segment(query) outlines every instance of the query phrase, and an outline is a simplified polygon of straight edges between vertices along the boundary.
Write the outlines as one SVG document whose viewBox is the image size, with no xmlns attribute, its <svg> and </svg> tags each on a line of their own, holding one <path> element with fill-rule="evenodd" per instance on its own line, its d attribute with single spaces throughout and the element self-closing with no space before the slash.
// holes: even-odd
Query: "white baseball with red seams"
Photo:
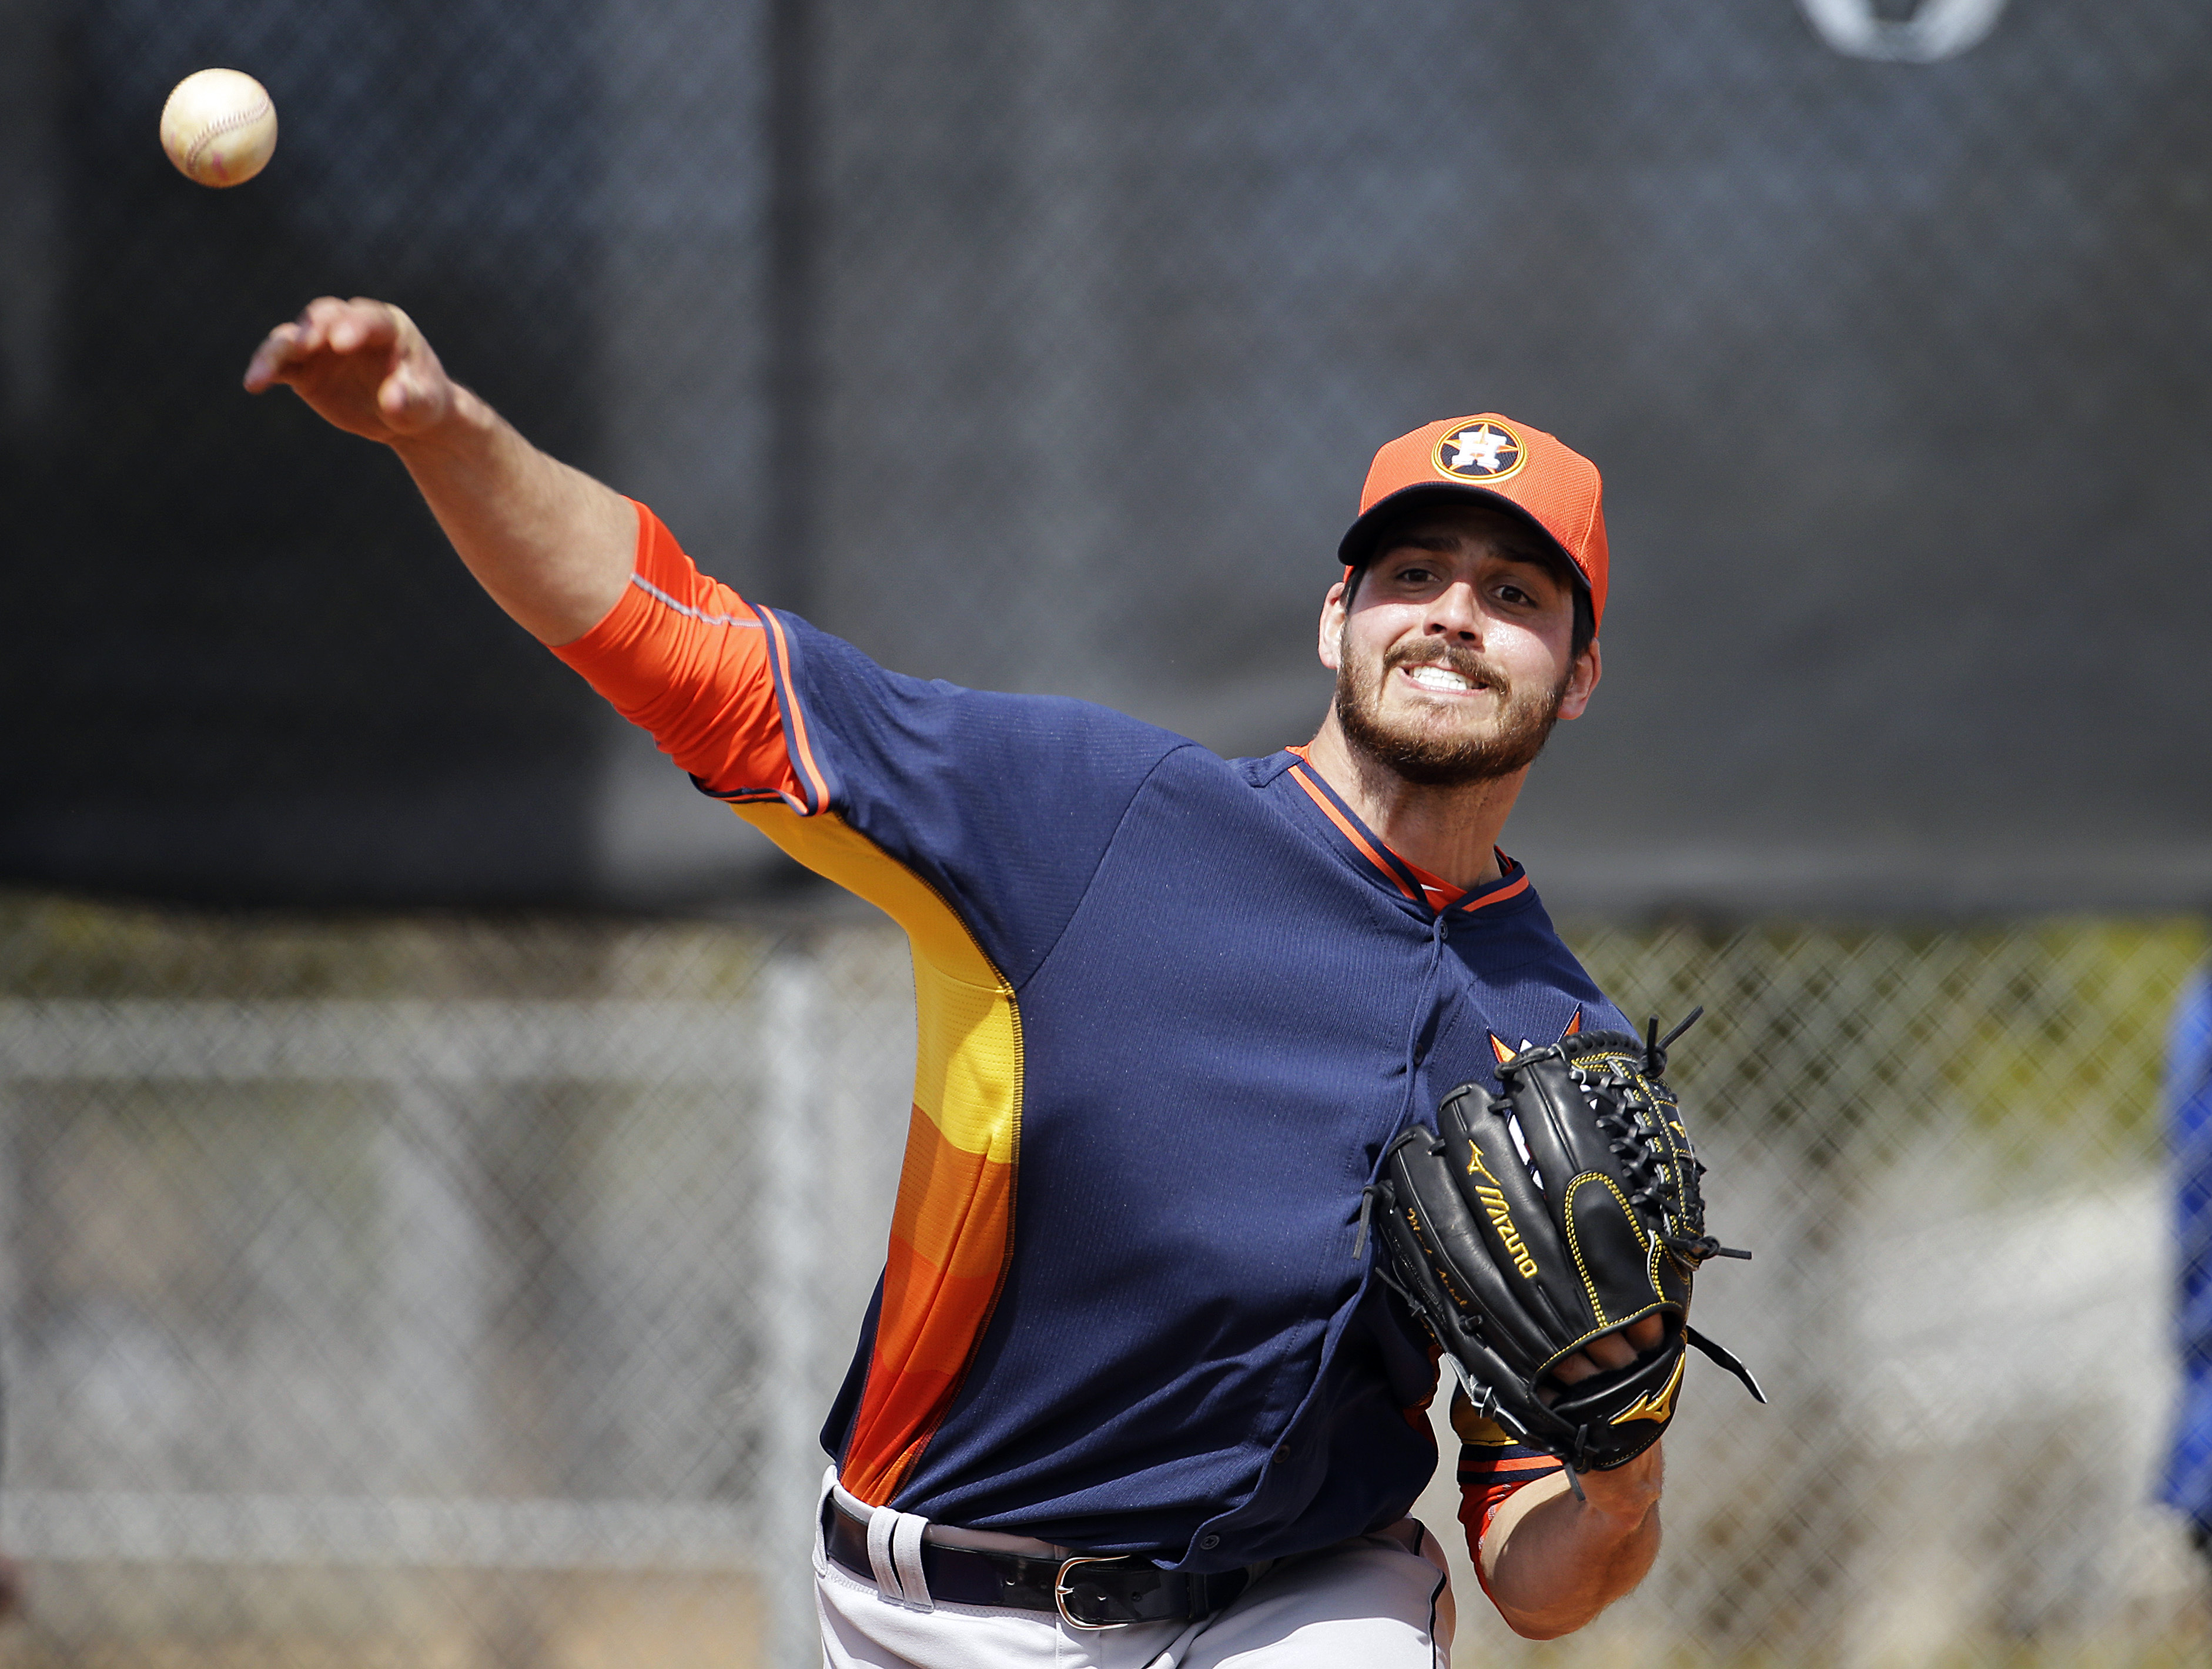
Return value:
<svg viewBox="0 0 2212 1669">
<path fill-rule="evenodd" d="M 172 90 L 161 114 L 160 132 L 164 150 L 180 172 L 200 184 L 220 188 L 238 185 L 258 174 L 269 161 L 276 141 L 277 124 L 272 101 L 262 85 L 252 76 L 234 70 L 211 67 L 187 76 Z"/>
</svg>

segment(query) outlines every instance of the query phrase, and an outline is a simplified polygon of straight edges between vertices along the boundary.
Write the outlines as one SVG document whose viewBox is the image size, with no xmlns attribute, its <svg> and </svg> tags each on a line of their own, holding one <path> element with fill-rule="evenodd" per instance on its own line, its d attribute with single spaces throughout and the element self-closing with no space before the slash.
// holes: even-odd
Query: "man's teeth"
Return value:
<svg viewBox="0 0 2212 1669">
<path fill-rule="evenodd" d="M 1431 664 L 1426 664 L 1408 668 L 1408 675 L 1413 680 L 1425 687 L 1443 691 L 1466 691 L 1474 687 L 1472 682 L 1462 674 L 1445 667 Z"/>
</svg>

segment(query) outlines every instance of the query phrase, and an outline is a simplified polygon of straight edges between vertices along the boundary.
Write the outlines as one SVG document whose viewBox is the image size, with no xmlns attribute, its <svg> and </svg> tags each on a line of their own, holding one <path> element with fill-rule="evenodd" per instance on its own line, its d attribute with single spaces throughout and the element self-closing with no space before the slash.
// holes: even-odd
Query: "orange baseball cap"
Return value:
<svg viewBox="0 0 2212 1669">
<path fill-rule="evenodd" d="M 1600 474 L 1594 465 L 1550 435 L 1498 414 L 1487 412 L 1434 423 L 1390 442 L 1376 454 L 1363 489 L 1359 514 L 1340 543 L 1339 554 L 1348 570 L 1370 559 L 1379 525 L 1386 515 L 1429 496 L 1475 496 L 1503 500 L 1548 536 L 1589 588 L 1594 620 L 1601 624 L 1607 585 L 1608 559 Z"/>
</svg>

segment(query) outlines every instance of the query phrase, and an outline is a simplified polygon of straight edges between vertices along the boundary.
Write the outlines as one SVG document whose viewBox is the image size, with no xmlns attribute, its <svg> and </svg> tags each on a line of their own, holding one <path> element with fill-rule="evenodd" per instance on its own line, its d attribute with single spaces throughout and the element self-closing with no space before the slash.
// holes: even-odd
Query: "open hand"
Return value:
<svg viewBox="0 0 2212 1669">
<path fill-rule="evenodd" d="M 295 321 L 276 326 L 258 346 L 244 377 L 246 389 L 256 394 L 277 383 L 290 387 L 322 417 L 341 429 L 387 444 L 425 434 L 451 413 L 458 391 L 419 329 L 398 307 L 365 297 L 345 301 L 326 296 L 312 302 Z"/>
</svg>

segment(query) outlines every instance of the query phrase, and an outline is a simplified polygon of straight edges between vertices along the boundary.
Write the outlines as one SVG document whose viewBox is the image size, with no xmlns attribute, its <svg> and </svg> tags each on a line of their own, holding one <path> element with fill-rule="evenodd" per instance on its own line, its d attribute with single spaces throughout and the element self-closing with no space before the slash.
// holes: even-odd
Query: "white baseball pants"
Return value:
<svg viewBox="0 0 2212 1669">
<path fill-rule="evenodd" d="M 1053 1614 L 1017 1609 L 935 1604 L 917 1593 L 918 1564 L 906 1561 L 899 1598 L 826 1559 L 818 1532 L 813 1555 L 826 1669 L 1448 1669 L 1455 1617 L 1443 1550 L 1418 1520 L 1408 1518 L 1382 1531 L 1273 1564 L 1225 1609 L 1202 1622 L 1150 1623 L 1102 1631 L 1076 1629 Z M 903 1520 L 899 1542 L 908 1542 L 917 1523 L 910 1515 L 890 1514 Z M 870 1510 L 846 1495 L 844 1504 L 864 1515 Z M 1050 1552 L 1041 1542 L 1023 1550 Z"/>
</svg>

